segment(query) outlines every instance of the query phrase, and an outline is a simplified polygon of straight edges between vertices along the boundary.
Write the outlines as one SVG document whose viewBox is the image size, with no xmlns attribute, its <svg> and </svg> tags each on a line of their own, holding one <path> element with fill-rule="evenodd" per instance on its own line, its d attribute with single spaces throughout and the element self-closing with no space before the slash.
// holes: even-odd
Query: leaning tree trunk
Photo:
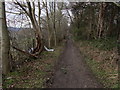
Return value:
<svg viewBox="0 0 120 90">
<path fill-rule="evenodd" d="M 32 53 L 35 57 L 36 56 L 42 52 L 43 48 L 42 34 L 40 24 L 40 19 L 39 17 L 38 19 L 38 23 L 35 16 L 35 4 L 36 3 L 32 2 L 33 9 L 31 6 L 31 3 L 28 1 L 30 0 L 28 0 L 27 5 L 28 3 L 29 13 L 28 15 L 30 19 L 33 26 L 34 31 L 35 33 L 36 43 L 36 47 L 34 47 L 34 49 Z M 38 2 L 38 6 L 39 12 L 38 13 L 40 14 L 38 14 L 40 18 L 41 10 L 40 7 L 40 2 Z"/>
<path fill-rule="evenodd" d="M 43 50 L 43 41 L 41 28 L 40 23 L 41 25 L 40 19 L 41 11 L 40 4 L 39 0 L 38 1 L 38 18 L 39 16 L 38 21 L 36 20 L 35 7 L 35 2 L 30 2 L 30 0 L 26 0 L 27 2 L 28 10 L 25 8 L 27 7 L 25 7 L 20 3 L 18 1 L 14 2 L 15 4 L 20 6 L 21 8 L 30 19 L 34 30 L 35 35 L 36 43 L 35 47 L 34 47 L 32 52 L 30 53 L 26 52 L 15 47 L 12 47 L 15 49 L 19 51 L 24 53 L 25 54 L 33 57 L 37 57 Z"/>
<path fill-rule="evenodd" d="M 3 74 L 7 74 L 10 70 L 9 66 L 10 68 L 9 64 L 10 66 L 9 61 L 9 56 L 10 44 L 8 32 L 6 22 L 5 9 L 5 3 L 4 2 L 0 2 L 0 30 L 2 34 L 2 40 L 1 38 L 2 43 L 1 41 L 1 45 L 2 57 L 1 55 L 2 61 L 2 72 Z"/>
</svg>

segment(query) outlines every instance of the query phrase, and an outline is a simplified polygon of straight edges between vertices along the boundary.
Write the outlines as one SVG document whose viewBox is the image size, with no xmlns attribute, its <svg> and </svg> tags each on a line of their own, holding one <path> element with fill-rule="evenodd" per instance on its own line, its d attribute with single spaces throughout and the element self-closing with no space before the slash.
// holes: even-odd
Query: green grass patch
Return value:
<svg viewBox="0 0 120 90">
<path fill-rule="evenodd" d="M 81 40 L 79 44 L 78 44 L 81 50 L 81 51 L 85 57 L 86 62 L 91 69 L 92 71 L 96 76 L 97 78 L 98 76 L 99 81 L 103 84 L 105 88 L 118 88 L 118 80 L 117 76 L 118 72 L 116 68 L 115 67 L 115 66 L 113 67 L 113 63 L 110 63 L 114 60 L 116 59 L 110 59 L 106 60 L 105 58 L 107 58 L 102 56 L 104 55 L 99 55 L 100 53 L 109 54 L 104 52 L 104 51 L 108 52 L 112 52 L 110 51 L 115 49 L 113 48 L 116 48 L 116 44 L 117 45 L 115 40 L 114 39 L 104 40 L 98 39 L 100 40 L 81 41 L 83 40 Z M 109 58 L 110 58 L 112 54 L 113 53 L 108 53 L 110 54 L 106 57 Z M 117 64 L 114 64 L 114 66 L 115 65 Z"/>
<path fill-rule="evenodd" d="M 118 83 L 113 83 L 115 82 L 111 79 L 107 78 L 109 74 L 110 73 L 106 72 L 103 68 L 101 68 L 99 63 L 92 59 L 86 58 L 86 61 L 89 66 L 94 74 L 98 77 L 99 81 L 103 84 L 105 88 L 118 88 Z M 116 71 L 116 73 L 117 73 L 117 72 Z"/>
<path fill-rule="evenodd" d="M 107 39 L 103 39 L 93 40 L 90 44 L 93 46 L 98 48 L 102 50 L 111 50 L 117 46 L 117 43 L 115 39 L 114 38 L 111 38 Z"/>
<path fill-rule="evenodd" d="M 89 66 L 94 74 L 100 79 L 100 82 L 105 83 L 103 84 L 107 83 L 106 77 L 107 73 L 103 70 L 100 68 L 100 64 L 96 62 L 96 61 L 92 59 L 86 58 L 86 61 Z"/>
<path fill-rule="evenodd" d="M 112 49 L 117 47 L 117 40 L 114 38 L 109 38 L 105 39 L 98 39 L 94 40 L 96 39 L 91 40 L 87 41 L 89 40 L 79 40 L 83 42 L 81 43 L 85 43 L 82 45 L 86 44 L 84 45 L 89 45 L 99 49 L 102 50 L 112 50 Z"/>
</svg>

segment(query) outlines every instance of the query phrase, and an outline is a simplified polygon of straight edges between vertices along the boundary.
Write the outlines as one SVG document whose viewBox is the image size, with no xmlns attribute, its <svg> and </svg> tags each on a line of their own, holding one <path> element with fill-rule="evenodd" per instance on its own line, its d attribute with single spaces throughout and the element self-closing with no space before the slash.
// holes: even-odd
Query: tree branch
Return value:
<svg viewBox="0 0 120 90">
<path fill-rule="evenodd" d="M 41 24 L 40 20 L 41 10 L 40 6 L 40 2 L 38 0 L 38 11 L 39 9 L 38 14 L 38 24 L 40 25 Z"/>
<path fill-rule="evenodd" d="M 32 54 L 29 53 L 17 48 L 13 46 L 12 47 L 12 48 L 17 50 L 18 51 L 23 53 L 29 56 L 31 56 L 37 58 L 38 58 L 36 55 Z"/>
<path fill-rule="evenodd" d="M 30 15 L 24 7 L 16 0 L 16 3 L 14 1 L 14 5 L 15 4 L 19 5 L 25 13 L 29 16 Z"/>
</svg>

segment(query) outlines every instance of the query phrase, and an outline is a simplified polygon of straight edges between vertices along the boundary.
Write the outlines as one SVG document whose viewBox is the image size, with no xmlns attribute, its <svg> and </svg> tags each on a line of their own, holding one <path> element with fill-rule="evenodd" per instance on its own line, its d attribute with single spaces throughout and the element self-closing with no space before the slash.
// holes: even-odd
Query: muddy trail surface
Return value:
<svg viewBox="0 0 120 90">
<path fill-rule="evenodd" d="M 103 87 L 98 81 L 89 68 L 86 64 L 83 58 L 80 53 L 78 48 L 74 45 L 72 40 L 68 39 L 70 40 L 67 40 L 64 51 L 63 52 L 59 59 L 59 60 L 56 66 L 55 74 L 53 78 L 53 81 L 52 88 L 101 88 Z"/>
</svg>

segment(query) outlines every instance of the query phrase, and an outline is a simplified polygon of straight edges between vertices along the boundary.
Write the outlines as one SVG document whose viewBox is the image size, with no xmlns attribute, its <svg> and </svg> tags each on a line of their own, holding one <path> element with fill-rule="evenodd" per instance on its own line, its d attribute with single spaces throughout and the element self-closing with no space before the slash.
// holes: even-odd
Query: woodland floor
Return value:
<svg viewBox="0 0 120 90">
<path fill-rule="evenodd" d="M 85 62 L 84 59 L 77 48 L 74 44 L 72 40 L 68 40 L 66 43 L 65 49 L 64 50 L 61 56 L 60 57 L 58 62 L 55 68 L 56 68 L 55 70 L 55 74 L 53 78 L 53 81 L 52 88 L 101 88 L 103 87 L 101 83 L 99 83 L 97 79 L 93 74 L 91 70 L 90 70 L 88 66 Z"/>
</svg>

